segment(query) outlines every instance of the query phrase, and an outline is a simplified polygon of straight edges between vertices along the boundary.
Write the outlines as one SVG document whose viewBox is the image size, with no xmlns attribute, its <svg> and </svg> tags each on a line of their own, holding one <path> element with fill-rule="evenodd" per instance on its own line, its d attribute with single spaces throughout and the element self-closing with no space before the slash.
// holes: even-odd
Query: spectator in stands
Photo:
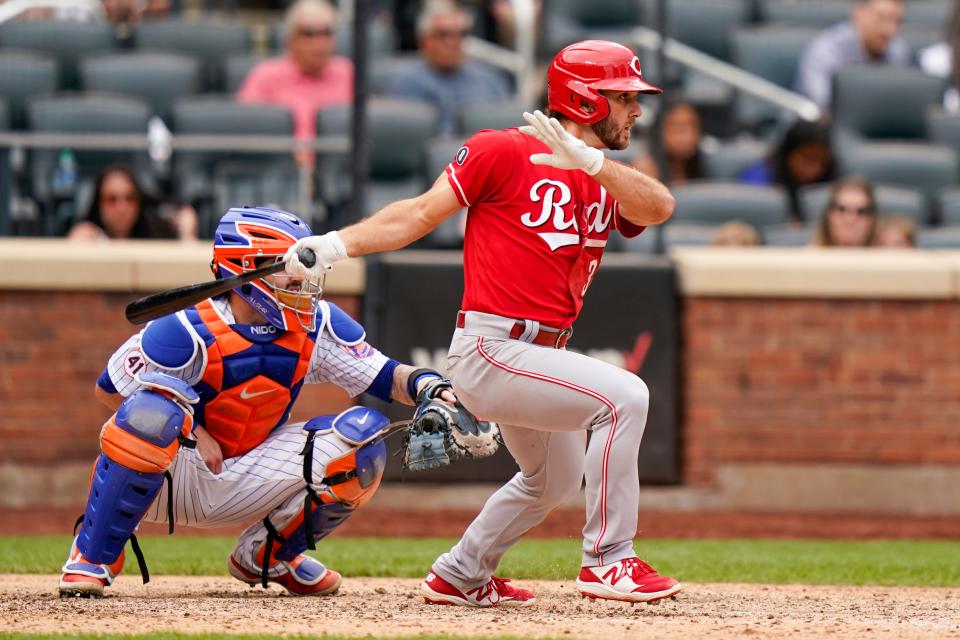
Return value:
<svg viewBox="0 0 960 640">
<path fill-rule="evenodd" d="M 921 50 L 918 55 L 918 61 L 920 66 L 925 73 L 935 76 L 948 79 L 948 87 L 944 95 L 943 106 L 946 111 L 953 113 L 960 111 L 960 0 L 954 0 L 952 13 L 945 33 L 944 40 Z"/>
<path fill-rule="evenodd" d="M 842 66 L 867 63 L 907 65 L 911 59 L 908 43 L 898 34 L 904 11 L 903 0 L 854 0 L 851 10 L 850 20 L 828 28 L 812 40 L 801 56 L 795 81 L 795 90 L 825 109 L 830 107 L 832 78 L 836 70 Z"/>
<path fill-rule="evenodd" d="M 389 96 L 418 100 L 435 106 L 438 110 L 441 134 L 452 135 L 458 130 L 458 118 L 462 107 L 467 104 L 499 101 L 511 97 L 507 82 L 497 73 L 476 62 L 466 60 L 463 43 L 471 28 L 470 18 L 459 6 L 447 0 L 430 0 L 418 16 L 417 29 L 420 58 L 417 64 L 403 73 L 398 74 L 388 83 L 386 91 Z"/>
<path fill-rule="evenodd" d="M 873 188 L 870 182 L 857 176 L 839 180 L 832 185 L 827 206 L 821 217 L 816 231 L 815 244 L 821 247 L 867 247 L 872 245 L 876 234 L 877 220 L 877 208 Z"/>
<path fill-rule="evenodd" d="M 302 140 L 312 140 L 316 134 L 316 111 L 326 107 L 351 103 L 353 95 L 353 64 L 345 57 L 334 55 L 336 12 L 326 0 L 297 0 L 285 13 L 284 32 L 287 52 L 285 56 L 261 62 L 251 70 L 238 92 L 237 97 L 242 102 L 277 104 L 289 108 L 293 115 L 295 136 Z M 303 152 L 297 155 L 299 161 L 310 164 L 313 160 L 313 152 Z"/>
<path fill-rule="evenodd" d="M 634 164 L 638 169 L 670 186 L 674 186 L 690 181 L 706 178 L 705 165 L 701 149 L 702 135 L 702 121 L 696 109 L 690 102 L 682 100 L 674 100 L 663 104 L 656 117 L 649 134 L 649 152 L 635 160 Z"/>
<path fill-rule="evenodd" d="M 68 238 L 78 240 L 161 239 L 197 240 L 197 216 L 193 208 L 187 205 L 180 207 L 175 214 L 172 223 L 161 219 L 139 185 L 132 170 L 124 164 L 114 164 L 104 169 L 96 180 L 93 200 L 84 220 L 76 223 L 68 233 Z"/>
<path fill-rule="evenodd" d="M 873 246 L 891 248 L 911 248 L 916 247 L 916 226 L 910 218 L 902 215 L 883 215 L 878 221 Z"/>
<path fill-rule="evenodd" d="M 829 126 L 825 123 L 797 120 L 787 130 L 769 157 L 746 169 L 740 176 L 740 181 L 745 184 L 766 185 L 779 185 L 785 188 L 790 199 L 791 217 L 795 220 L 802 221 L 802 212 L 799 206 L 798 197 L 799 188 L 805 185 L 832 181 L 835 177 L 835 162 L 831 147 Z"/>
<path fill-rule="evenodd" d="M 710 243 L 714 246 L 739 247 L 753 247 L 761 244 L 759 235 L 754 227 L 748 223 L 738 220 L 732 220 L 721 225 L 717 228 Z"/>
</svg>

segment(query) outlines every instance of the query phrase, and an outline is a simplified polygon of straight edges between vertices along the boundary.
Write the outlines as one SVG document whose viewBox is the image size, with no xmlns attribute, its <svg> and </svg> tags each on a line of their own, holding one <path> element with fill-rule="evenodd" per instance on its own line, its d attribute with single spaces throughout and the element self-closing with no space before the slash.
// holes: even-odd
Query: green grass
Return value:
<svg viewBox="0 0 960 640">
<path fill-rule="evenodd" d="M 960 542 L 892 541 L 666 540 L 641 540 L 635 545 L 640 555 L 664 573 L 689 582 L 733 582 L 924 586 L 960 586 Z M 391 576 L 415 578 L 423 576 L 434 559 L 453 544 L 453 539 L 355 538 L 331 538 L 318 543 L 317 557 L 347 576 Z M 235 542 L 232 538 L 175 536 L 140 538 L 152 575 L 226 575 L 225 560 Z M 579 570 L 580 546 L 579 540 L 525 540 L 517 544 L 506 556 L 497 574 L 519 579 L 572 579 Z M 69 545 L 69 538 L 58 536 L 0 538 L 0 573 L 58 573 Z M 136 573 L 135 563 L 130 553 L 126 572 Z"/>
</svg>

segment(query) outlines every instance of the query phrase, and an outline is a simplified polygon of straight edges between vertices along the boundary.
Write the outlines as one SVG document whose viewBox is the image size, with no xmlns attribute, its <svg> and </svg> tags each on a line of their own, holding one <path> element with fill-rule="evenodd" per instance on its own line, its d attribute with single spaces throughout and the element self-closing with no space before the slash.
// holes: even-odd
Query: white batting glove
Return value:
<svg viewBox="0 0 960 640">
<path fill-rule="evenodd" d="M 604 156 L 601 150 L 587 146 L 583 141 L 566 131 L 557 119 L 549 118 L 537 109 L 533 114 L 524 111 L 523 118 L 530 124 L 519 128 L 520 132 L 533 137 L 547 145 L 552 150 L 551 154 L 534 154 L 530 156 L 531 163 L 552 166 L 559 169 L 572 170 L 579 169 L 592 176 L 599 172 L 604 162 Z"/>
<path fill-rule="evenodd" d="M 346 247 L 335 230 L 322 235 L 315 235 L 300 239 L 289 248 L 284 257 L 286 273 L 294 277 L 313 279 L 319 278 L 325 271 L 329 271 L 333 268 L 333 264 L 348 257 Z M 312 250 L 316 257 L 316 263 L 311 267 L 306 266 L 299 260 L 298 251 L 303 248 Z"/>
</svg>

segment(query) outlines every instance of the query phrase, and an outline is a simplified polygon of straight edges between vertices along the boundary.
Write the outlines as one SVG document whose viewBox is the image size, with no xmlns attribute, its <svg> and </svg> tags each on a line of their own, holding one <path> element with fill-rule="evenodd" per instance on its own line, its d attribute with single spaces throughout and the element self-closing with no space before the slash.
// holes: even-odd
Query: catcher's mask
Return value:
<svg viewBox="0 0 960 640">
<path fill-rule="evenodd" d="M 261 207 L 236 207 L 230 209 L 221 219 L 216 229 L 214 241 L 214 255 L 211 267 L 216 277 L 221 278 L 258 268 L 282 259 L 287 250 L 298 240 L 313 234 L 309 226 L 295 215 L 289 212 Z M 282 330 L 308 332 L 316 328 L 318 301 L 323 292 L 324 275 L 314 279 L 294 278 L 282 272 L 253 281 L 234 290 L 271 324 Z"/>
</svg>

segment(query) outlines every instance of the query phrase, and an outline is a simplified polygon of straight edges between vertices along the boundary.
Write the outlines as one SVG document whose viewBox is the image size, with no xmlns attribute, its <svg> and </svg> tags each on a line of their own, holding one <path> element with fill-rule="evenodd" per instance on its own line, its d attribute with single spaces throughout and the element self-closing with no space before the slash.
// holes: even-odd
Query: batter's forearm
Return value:
<svg viewBox="0 0 960 640">
<path fill-rule="evenodd" d="M 660 181 L 628 165 L 606 159 L 601 169 L 594 177 L 619 204 L 619 213 L 625 219 L 637 225 L 649 226 L 665 222 L 673 213 L 675 201 L 668 188 Z"/>
<path fill-rule="evenodd" d="M 435 227 L 420 214 L 419 198 L 413 198 L 392 203 L 371 216 L 337 232 L 346 249 L 349 256 L 355 257 L 403 248 L 426 235 Z"/>
</svg>

